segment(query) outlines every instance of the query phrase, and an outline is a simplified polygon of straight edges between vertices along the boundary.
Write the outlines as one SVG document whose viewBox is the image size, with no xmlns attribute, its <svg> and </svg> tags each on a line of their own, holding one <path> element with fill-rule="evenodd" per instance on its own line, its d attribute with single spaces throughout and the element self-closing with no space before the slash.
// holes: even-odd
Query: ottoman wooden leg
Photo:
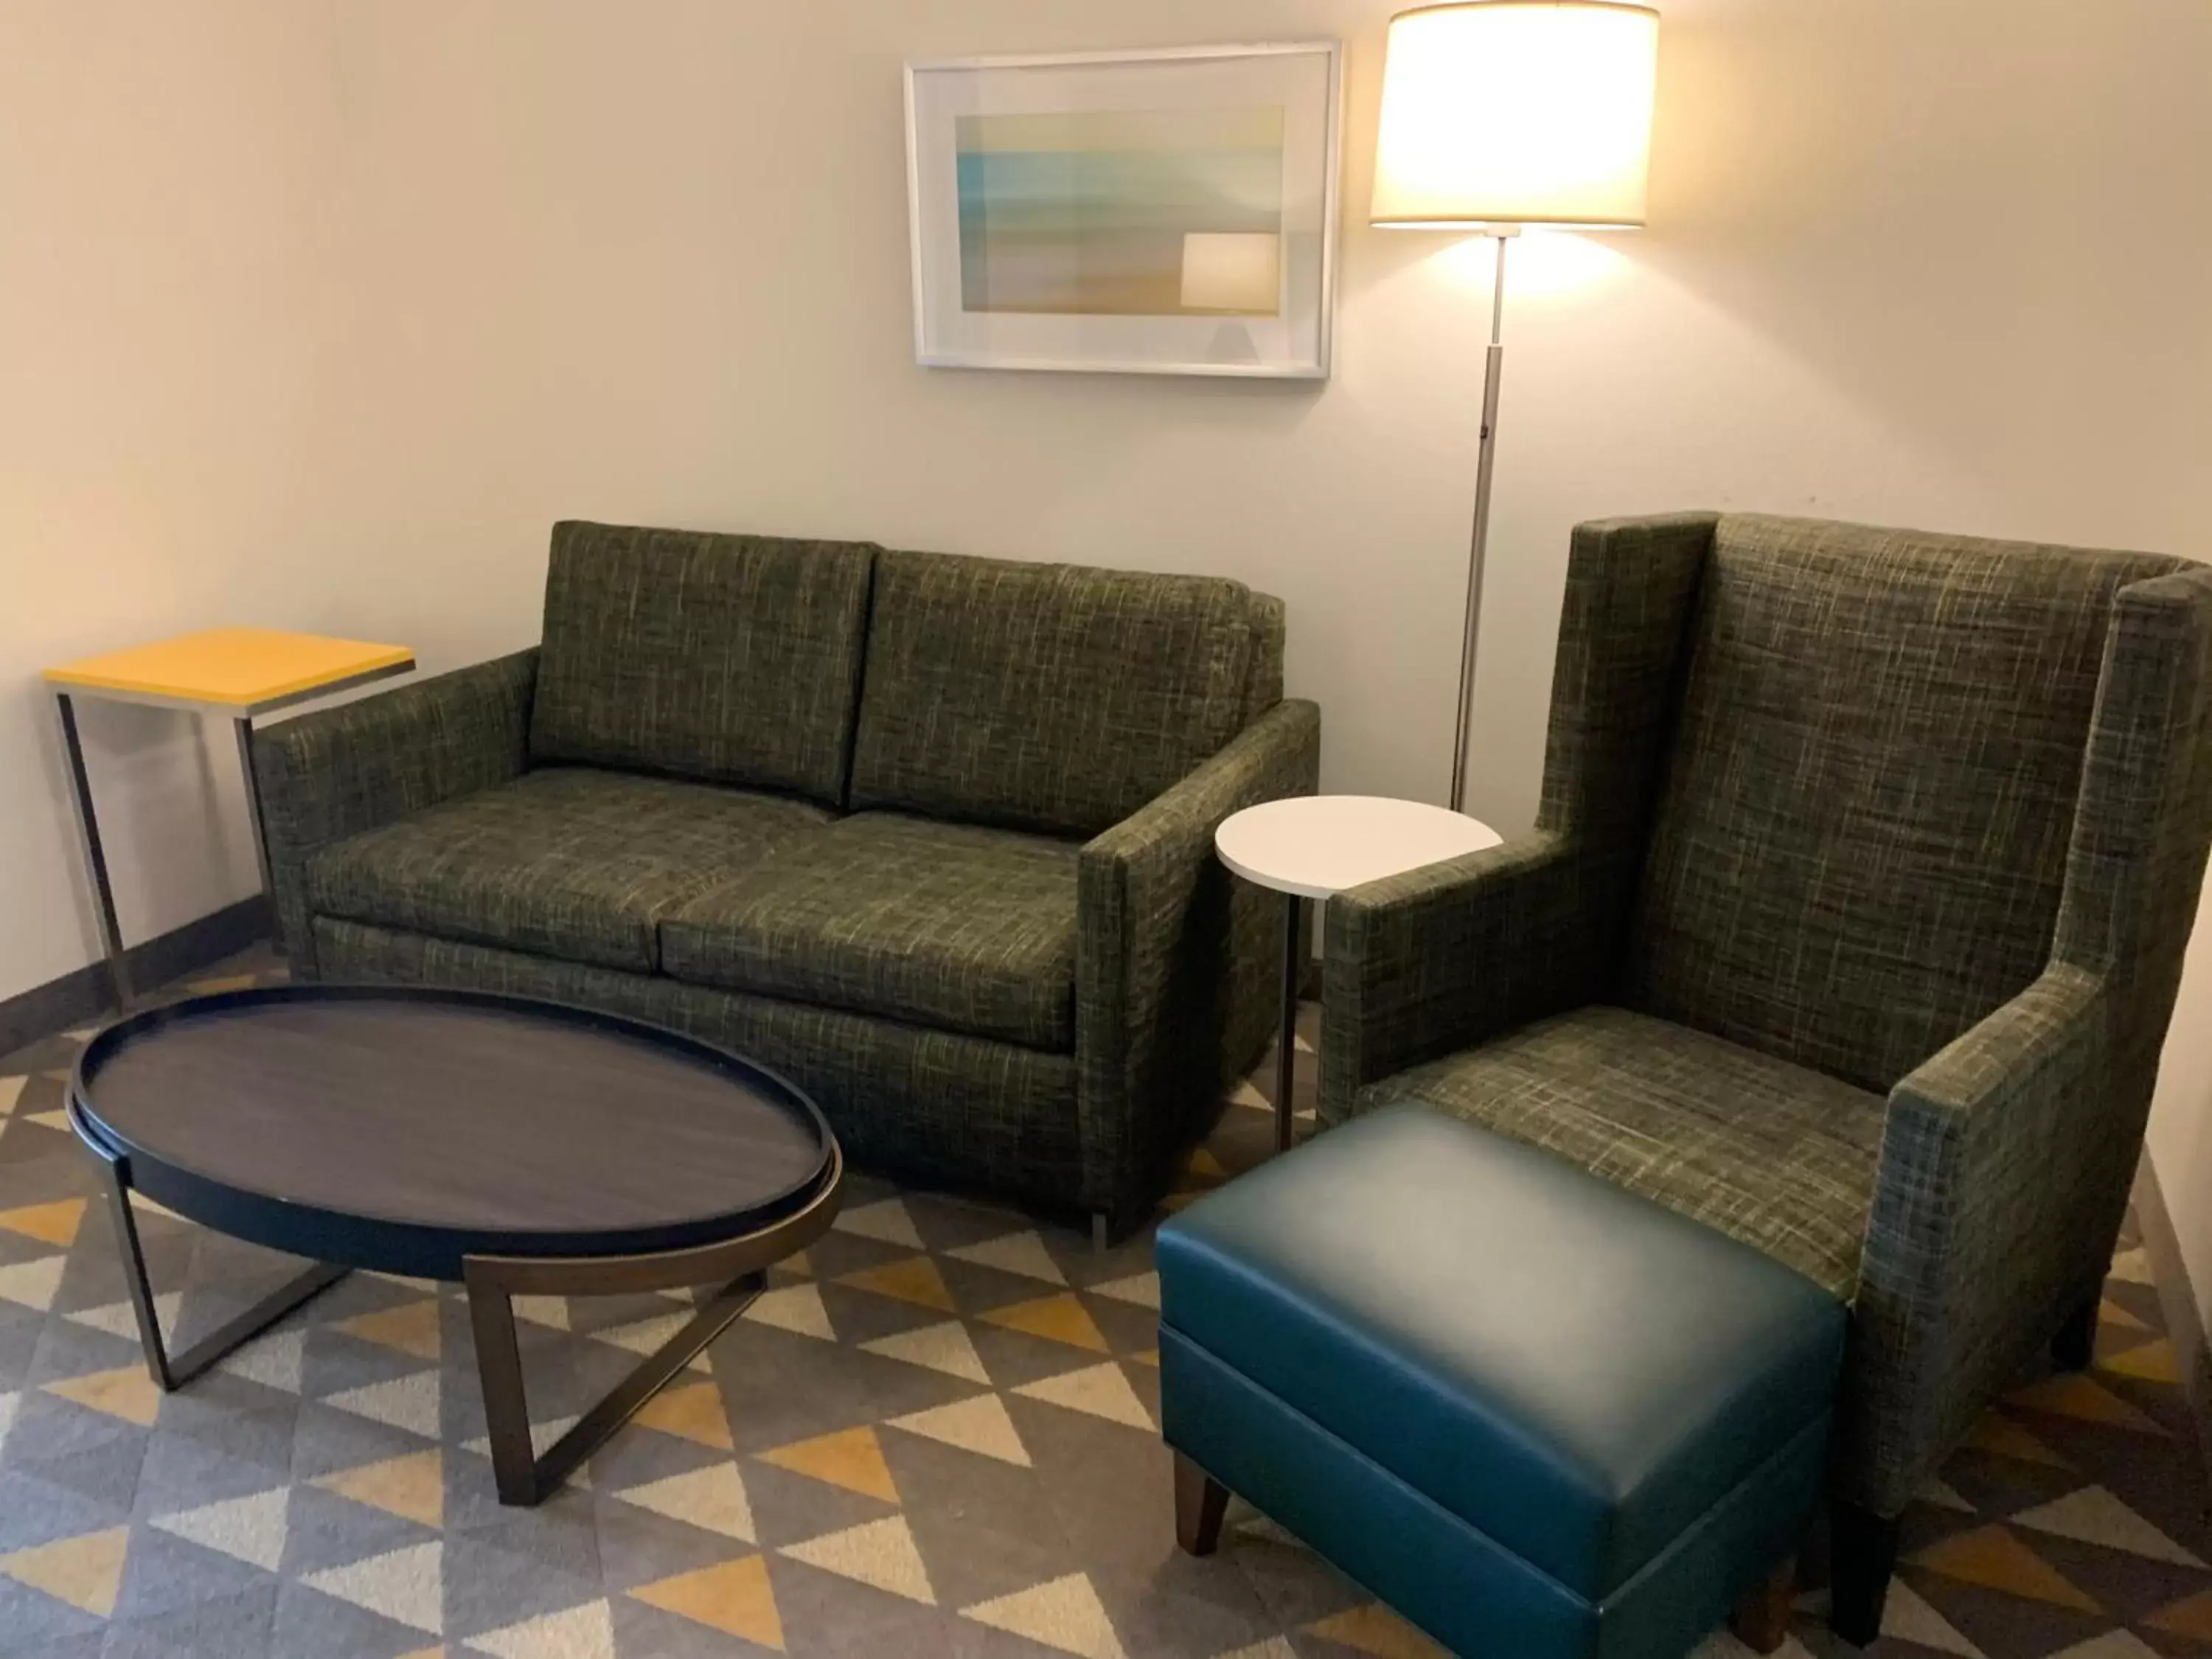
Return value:
<svg viewBox="0 0 2212 1659">
<path fill-rule="evenodd" d="M 1759 1655 L 1770 1655 L 1778 1650 L 1789 1635 L 1796 1586 L 1796 1562 L 1793 1555 L 1785 1559 L 1743 1595 L 1730 1614 L 1729 1627 L 1738 1639 Z"/>
<path fill-rule="evenodd" d="M 1180 1548 L 1194 1556 L 1210 1555 L 1217 1547 L 1230 1491 L 1213 1479 L 1180 1451 L 1173 1453 L 1176 1538 Z"/>
</svg>

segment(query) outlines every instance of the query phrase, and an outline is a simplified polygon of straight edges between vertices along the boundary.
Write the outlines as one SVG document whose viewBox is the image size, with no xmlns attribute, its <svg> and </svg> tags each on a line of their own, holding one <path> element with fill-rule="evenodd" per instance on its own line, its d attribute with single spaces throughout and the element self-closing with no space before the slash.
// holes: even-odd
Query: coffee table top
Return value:
<svg viewBox="0 0 2212 1659">
<path fill-rule="evenodd" d="M 222 1231 L 320 1260 L 434 1278 L 459 1279 L 464 1255 L 604 1256 L 683 1249 L 723 1241 L 793 1213 L 818 1194 L 838 1160 L 834 1139 L 818 1109 L 789 1083 L 738 1057 L 656 1026 L 525 999 L 417 988 L 308 985 L 222 993 L 149 1010 L 109 1027 L 87 1047 L 71 1083 L 69 1110 L 80 1135 L 128 1160 L 131 1187 Z"/>
<path fill-rule="evenodd" d="M 1310 898 L 1326 899 L 1352 887 L 1441 860 L 1500 845 L 1503 838 L 1486 823 L 1441 806 L 1393 798 L 1347 795 L 1317 795 L 1270 801 L 1237 811 L 1216 829 L 1217 854 L 1231 870 L 1261 885 Z"/>
</svg>

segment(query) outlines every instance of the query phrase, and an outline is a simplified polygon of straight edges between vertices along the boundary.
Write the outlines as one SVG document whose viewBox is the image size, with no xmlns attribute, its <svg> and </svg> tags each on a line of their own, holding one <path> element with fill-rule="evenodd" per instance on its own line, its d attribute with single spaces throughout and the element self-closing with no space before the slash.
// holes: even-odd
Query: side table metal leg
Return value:
<svg viewBox="0 0 2212 1659">
<path fill-rule="evenodd" d="M 1286 921 L 1284 943 L 1281 1018 L 1275 1097 L 1277 1152 L 1289 1150 L 1294 1139 L 1294 1079 L 1298 995 L 1305 952 L 1303 902 L 1297 894 L 1285 895 Z"/>
<path fill-rule="evenodd" d="M 106 1204 L 116 1235 L 146 1364 L 151 1378 L 164 1392 L 173 1392 L 217 1364 L 239 1346 L 345 1275 L 347 1268 L 318 1262 L 173 1356 L 170 1355 L 159 1322 L 139 1236 L 128 1196 L 127 1170 L 124 1161 L 102 1156 Z"/>
<path fill-rule="evenodd" d="M 270 908 L 270 921 L 274 928 L 276 897 L 263 821 L 262 802 L 253 763 L 252 721 L 248 716 L 239 716 L 234 722 L 245 790 L 249 827 L 265 902 Z"/>
<path fill-rule="evenodd" d="M 94 892 L 102 939 L 118 1010 L 127 1013 L 134 999 L 114 902 L 79 734 L 73 697 L 66 691 L 57 691 L 55 697 L 83 855 Z"/>
</svg>

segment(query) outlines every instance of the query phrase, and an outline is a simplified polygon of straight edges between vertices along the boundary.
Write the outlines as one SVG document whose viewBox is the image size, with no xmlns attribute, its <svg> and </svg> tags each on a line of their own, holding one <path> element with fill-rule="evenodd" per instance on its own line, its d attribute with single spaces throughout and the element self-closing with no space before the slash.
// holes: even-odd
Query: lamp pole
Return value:
<svg viewBox="0 0 2212 1659">
<path fill-rule="evenodd" d="M 1464 812 L 1474 691 L 1485 573 L 1503 356 L 1502 325 L 1508 241 L 1520 233 L 1517 226 L 1500 225 L 1486 228 L 1483 234 L 1495 240 L 1496 254 L 1489 343 L 1487 346 L 1457 707 L 1449 799 L 1451 810 Z"/>
</svg>

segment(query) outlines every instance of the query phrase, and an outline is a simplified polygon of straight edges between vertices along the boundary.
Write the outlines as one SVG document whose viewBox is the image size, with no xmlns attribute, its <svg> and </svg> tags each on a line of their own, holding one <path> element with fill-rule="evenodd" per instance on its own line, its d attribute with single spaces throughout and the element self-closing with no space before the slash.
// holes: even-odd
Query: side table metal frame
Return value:
<svg viewBox="0 0 2212 1659">
<path fill-rule="evenodd" d="M 1309 902 L 1319 916 L 1337 895 L 1356 885 L 1395 875 L 1442 858 L 1465 855 L 1502 844 L 1494 830 L 1458 811 L 1391 798 L 1304 794 L 1258 802 L 1227 815 L 1213 830 L 1215 854 L 1237 879 L 1283 896 L 1284 916 L 1279 1042 L 1273 1100 L 1276 1152 L 1288 1151 L 1296 1140 L 1295 1087 L 1297 1013 L 1310 956 Z M 1408 817 L 1426 827 L 1414 839 L 1422 856 L 1391 857 L 1391 849 L 1404 853 Z M 1346 811 L 1356 816 L 1349 827 L 1361 850 L 1347 869 L 1344 854 Z M 1275 819 L 1290 814 L 1291 830 L 1251 830 L 1251 822 L 1263 816 Z M 1453 825 L 1452 843 L 1473 840 L 1475 844 L 1437 846 L 1434 830 L 1438 821 Z M 1325 817 L 1319 840 L 1297 821 L 1314 812 Z M 1257 846 L 1237 832 L 1241 824 L 1261 837 Z M 1374 824 L 1378 810 L 1396 823 Z M 1378 842 L 1386 855 L 1376 858 Z"/>
<path fill-rule="evenodd" d="M 252 722 L 262 715 L 413 672 L 416 665 L 411 655 L 402 660 L 248 705 L 177 697 L 63 682 L 52 683 L 82 853 L 94 895 L 104 950 L 119 1012 L 131 1012 L 135 998 L 81 738 L 76 702 L 80 698 L 129 703 L 229 719 L 233 726 L 246 793 L 249 821 L 263 894 L 273 902 L 273 886 L 263 825 L 261 800 L 252 756 Z"/>
<path fill-rule="evenodd" d="M 1293 1146 L 1295 1126 L 1294 1086 L 1297 1016 L 1304 971 L 1309 956 L 1305 902 L 1298 893 L 1286 892 L 1279 1034 L 1275 1093 L 1275 1144 L 1278 1152 L 1288 1151 Z"/>
</svg>

